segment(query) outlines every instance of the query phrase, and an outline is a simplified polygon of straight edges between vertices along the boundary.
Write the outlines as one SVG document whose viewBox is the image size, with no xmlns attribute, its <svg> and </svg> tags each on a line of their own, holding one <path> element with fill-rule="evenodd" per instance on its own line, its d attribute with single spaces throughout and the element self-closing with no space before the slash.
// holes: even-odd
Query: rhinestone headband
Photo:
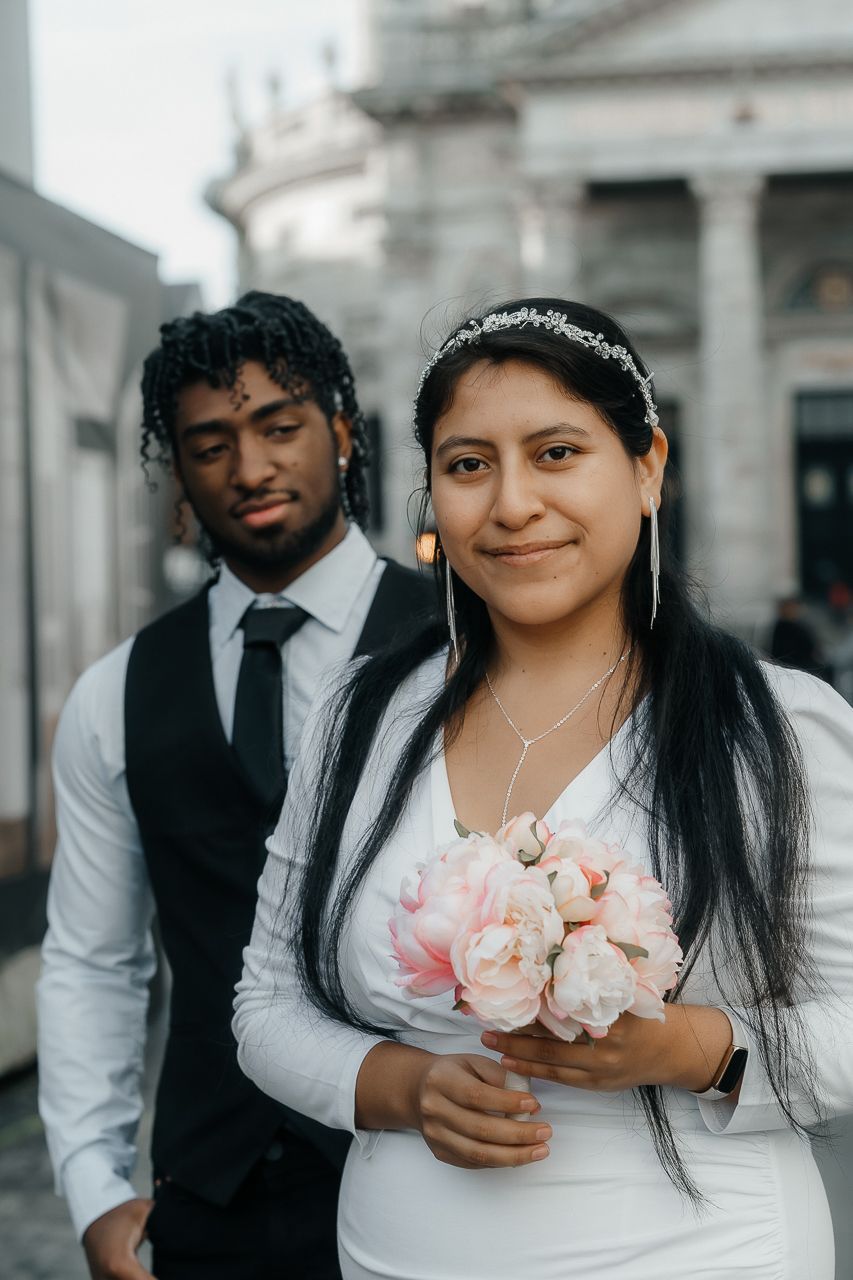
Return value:
<svg viewBox="0 0 853 1280">
<path fill-rule="evenodd" d="M 567 317 L 552 310 L 543 315 L 534 308 L 525 307 L 515 312 L 492 313 L 480 321 L 470 320 L 470 328 L 463 329 L 446 342 L 428 361 L 421 375 L 418 387 L 417 400 L 432 368 L 442 359 L 462 346 L 479 340 L 481 335 L 512 328 L 520 328 L 529 324 L 551 330 L 593 350 L 603 359 L 615 359 L 637 382 L 647 407 L 645 421 L 654 428 L 658 425 L 659 419 L 650 388 L 653 374 L 645 378 L 641 375 L 631 355 L 623 346 L 606 344 L 602 333 L 594 334 L 567 322 Z"/>
</svg>

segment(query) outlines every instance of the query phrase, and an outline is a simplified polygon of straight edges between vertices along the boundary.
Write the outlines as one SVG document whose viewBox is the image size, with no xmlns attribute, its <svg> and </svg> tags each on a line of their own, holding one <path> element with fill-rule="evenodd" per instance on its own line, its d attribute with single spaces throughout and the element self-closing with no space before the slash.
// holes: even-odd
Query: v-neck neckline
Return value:
<svg viewBox="0 0 853 1280">
<path fill-rule="evenodd" d="M 608 766 L 606 775 L 609 783 L 611 772 L 609 766 L 611 752 L 617 748 L 620 739 L 633 718 L 634 713 L 627 718 L 616 732 L 575 776 L 555 799 L 541 819 L 552 831 L 567 815 L 557 812 L 564 807 L 564 802 L 569 793 L 589 775 L 598 775 L 597 785 L 591 787 L 590 792 L 594 800 L 594 812 L 572 814 L 589 822 L 610 794 L 598 794 L 603 792 L 601 774 L 602 765 Z M 447 767 L 443 742 L 433 761 L 430 778 L 434 835 L 438 843 L 443 843 L 444 839 L 452 839 L 454 832 L 454 822 L 457 818 Z"/>
</svg>

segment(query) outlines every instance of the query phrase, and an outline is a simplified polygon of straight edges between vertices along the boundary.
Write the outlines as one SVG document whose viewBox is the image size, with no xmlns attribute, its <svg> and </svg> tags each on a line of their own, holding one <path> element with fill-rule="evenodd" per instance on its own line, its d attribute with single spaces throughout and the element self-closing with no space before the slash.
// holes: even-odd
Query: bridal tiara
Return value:
<svg viewBox="0 0 853 1280">
<path fill-rule="evenodd" d="M 426 380 L 434 366 L 443 358 L 468 343 L 476 342 L 481 335 L 512 328 L 520 328 L 529 324 L 551 330 L 593 350 L 602 358 L 617 360 L 623 369 L 635 377 L 647 407 L 645 421 L 654 428 L 660 422 L 650 387 L 653 375 L 643 378 L 632 356 L 623 346 L 606 344 L 602 333 L 594 334 L 567 322 L 567 316 L 550 309 L 543 316 L 534 308 L 525 307 L 515 312 L 492 313 L 480 321 L 471 319 L 469 328 L 462 329 L 447 341 L 428 361 L 421 375 L 416 400 L 418 400 Z"/>
</svg>

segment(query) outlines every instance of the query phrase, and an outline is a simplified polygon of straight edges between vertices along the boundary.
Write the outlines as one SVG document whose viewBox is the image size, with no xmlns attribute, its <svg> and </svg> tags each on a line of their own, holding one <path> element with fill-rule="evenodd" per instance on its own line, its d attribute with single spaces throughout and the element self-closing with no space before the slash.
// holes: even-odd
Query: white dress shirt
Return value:
<svg viewBox="0 0 853 1280">
<path fill-rule="evenodd" d="M 553 1131 L 548 1159 L 522 1168 L 463 1170 L 438 1161 L 415 1130 L 359 1131 L 355 1124 L 355 1088 L 363 1058 L 381 1038 L 334 1022 L 305 1001 L 281 906 L 291 870 L 304 859 L 326 732 L 320 714 L 311 718 L 261 880 L 256 919 L 235 1004 L 234 1026 L 242 1069 L 269 1095 L 324 1124 L 355 1134 L 342 1180 L 338 1220 L 340 1262 L 344 1280 L 517 1280 L 521 1274 L 543 1280 L 638 1279 L 677 1280 L 702 1274 L 703 1280 L 833 1280 L 832 1228 L 825 1194 L 809 1145 L 781 1113 L 749 1030 L 750 1012 L 736 1007 L 750 1051 L 738 1102 L 708 1103 L 681 1089 L 666 1089 L 669 1114 L 682 1155 L 707 1202 L 696 1214 L 664 1176 L 634 1091 L 600 1093 L 534 1079 L 532 1088 Z M 799 1012 L 814 1062 L 816 1095 L 829 1115 L 853 1112 L 853 711 L 831 688 L 806 674 L 766 665 L 767 680 L 786 709 L 803 755 L 812 803 L 812 910 L 806 920 L 806 945 L 819 977 L 814 991 L 804 993 Z M 402 1041 L 436 1053 L 501 1056 L 482 1047 L 477 1021 L 457 1010 L 452 993 L 412 1001 L 397 984 L 388 921 L 398 907 L 401 883 L 454 836 L 454 805 L 440 744 L 432 764 L 418 779 L 397 826 L 365 877 L 342 935 L 342 966 L 349 1000 L 374 1025 L 398 1029 Z M 380 807 L 409 736 L 445 681 L 446 652 L 426 661 L 395 694 L 378 730 L 343 833 L 336 882 L 344 880 Z M 620 845 L 650 866 L 645 812 L 618 786 L 629 762 L 630 735 L 625 728 L 569 784 L 544 817 L 551 830 L 579 817 L 595 837 Z M 685 985 L 686 1003 L 725 1006 L 732 997 L 715 979 L 704 947 Z M 795 1088 L 793 1105 L 804 1124 L 815 1118 Z"/>
<path fill-rule="evenodd" d="M 142 1107 L 140 1089 L 149 983 L 156 964 L 150 930 L 154 905 L 136 819 L 130 803 L 125 776 L 124 689 L 132 637 L 87 670 L 72 690 L 57 728 L 53 757 L 58 838 L 48 897 L 48 930 L 43 947 L 42 975 L 38 984 L 40 1104 L 59 1194 L 65 1194 L 79 1236 L 94 1219 L 137 1194 L 128 1180 L 136 1161 L 134 1138 Z M 292 768 L 305 719 L 322 676 L 347 662 L 355 649 L 385 566 L 356 525 L 350 527 L 343 541 L 277 596 L 257 596 L 225 567 L 209 593 L 211 655 L 217 702 L 226 734 L 230 741 L 244 636 L 238 624 L 247 608 L 281 602 L 304 608 L 311 616 L 283 647 L 285 761 Z"/>
</svg>

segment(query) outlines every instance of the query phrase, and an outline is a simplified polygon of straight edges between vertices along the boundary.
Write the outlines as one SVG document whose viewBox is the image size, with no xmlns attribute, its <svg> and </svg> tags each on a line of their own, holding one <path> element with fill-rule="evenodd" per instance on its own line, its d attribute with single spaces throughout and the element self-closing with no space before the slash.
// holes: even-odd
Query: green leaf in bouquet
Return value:
<svg viewBox="0 0 853 1280">
<path fill-rule="evenodd" d="M 603 895 L 607 889 L 609 882 L 610 874 L 608 871 L 604 871 L 605 880 L 601 883 L 591 887 L 590 892 L 590 897 L 592 900 L 596 900 Z"/>
<path fill-rule="evenodd" d="M 463 839 L 467 839 L 470 835 L 470 831 L 463 826 L 457 819 L 454 819 L 454 826 L 459 836 Z"/>
<path fill-rule="evenodd" d="M 464 999 L 460 998 L 453 1006 L 453 1011 L 464 1011 L 468 1008 L 468 1004 Z"/>
<path fill-rule="evenodd" d="M 595 1039 L 590 1035 L 588 1031 L 584 1030 L 583 1033 L 584 1038 L 587 1044 L 591 1049 L 595 1049 Z"/>
<path fill-rule="evenodd" d="M 540 847 L 540 856 L 545 853 L 546 847 L 538 835 L 536 828 L 536 820 L 530 825 L 530 830 Z"/>
<path fill-rule="evenodd" d="M 547 877 L 550 885 L 553 886 L 554 881 L 558 875 L 558 871 L 552 871 Z"/>
<path fill-rule="evenodd" d="M 635 958 L 648 958 L 649 954 L 648 950 L 638 945 L 613 940 L 608 938 L 612 945 L 621 949 L 629 961 Z"/>
<path fill-rule="evenodd" d="M 550 966 L 553 975 L 554 965 L 558 956 L 562 954 L 564 949 L 560 944 L 555 944 L 546 957 L 546 963 Z"/>
<path fill-rule="evenodd" d="M 534 865 L 541 859 L 541 852 L 529 853 L 523 850 L 519 850 L 516 856 L 518 860 L 526 866 Z"/>
</svg>

